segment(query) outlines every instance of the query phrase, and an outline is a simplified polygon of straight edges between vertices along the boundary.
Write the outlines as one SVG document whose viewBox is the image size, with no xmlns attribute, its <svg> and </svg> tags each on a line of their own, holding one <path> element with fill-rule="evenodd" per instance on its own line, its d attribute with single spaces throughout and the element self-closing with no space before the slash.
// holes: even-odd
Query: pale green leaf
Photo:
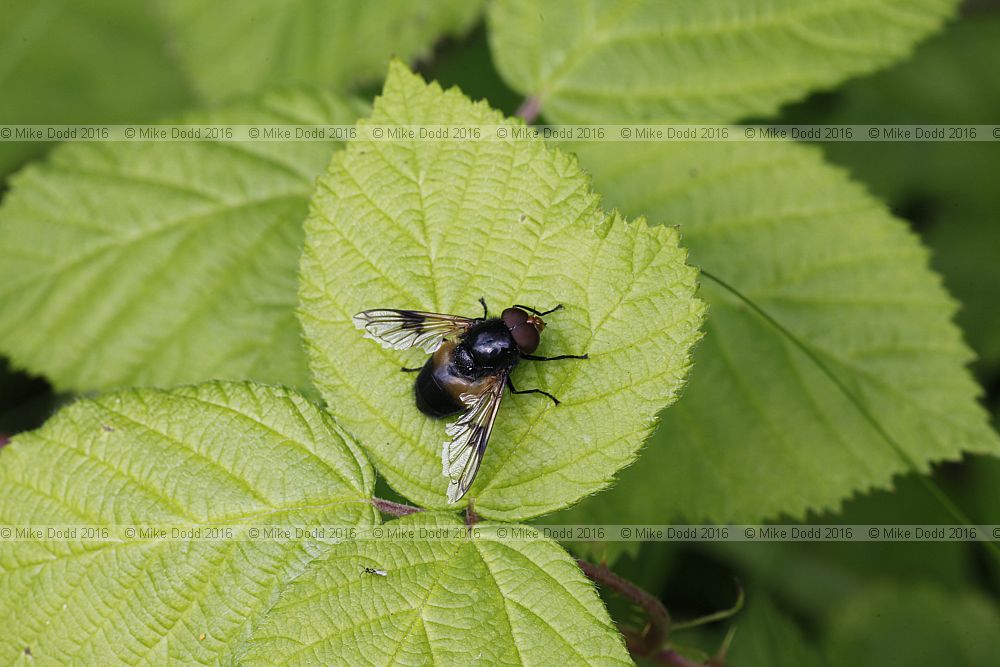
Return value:
<svg viewBox="0 0 1000 667">
<path fill-rule="evenodd" d="M 997 664 L 997 638 L 1000 634 L 1000 613 L 994 603 L 976 592 L 949 592 L 925 585 L 903 586 L 876 585 L 831 614 L 827 653 L 834 665 L 905 665 L 909 667 L 980 667 Z"/>
<path fill-rule="evenodd" d="M 294 310 L 297 264 L 313 175 L 323 171 L 335 142 L 189 142 L 68 144 L 53 152 L 49 160 L 18 173 L 0 211 L 0 348 L 18 366 L 48 377 L 60 389 L 87 390 L 126 385 L 171 385 L 213 379 L 254 379 L 303 387 L 309 383 Z M 181 120 L 192 123 L 350 123 L 357 107 L 332 96 L 289 92 L 221 110 L 194 114 Z"/>
<path fill-rule="evenodd" d="M 703 306 L 693 296 L 696 272 L 685 264 L 676 229 L 631 222 L 603 212 L 575 160 L 536 141 L 377 142 L 358 139 L 336 157 L 314 196 L 302 266 L 301 313 L 316 383 L 339 420 L 365 444 L 381 472 L 395 489 L 423 506 L 447 508 L 441 458 L 445 421 L 425 417 L 414 407 L 413 376 L 400 373 L 400 366 L 420 365 L 427 356 L 419 350 L 391 352 L 362 337 L 350 321 L 353 314 L 372 307 L 411 308 L 472 316 L 482 315 L 477 299 L 484 296 L 495 314 L 515 302 L 548 309 L 561 302 L 566 308 L 549 316 L 538 355 L 589 352 L 590 360 L 521 364 L 511 376 L 519 389 L 542 387 L 564 402 L 558 406 L 539 396 L 506 396 L 478 477 L 469 494 L 482 516 L 517 520 L 560 508 L 607 485 L 615 471 L 634 459 L 658 411 L 675 399 L 688 367 L 688 350 L 697 337 Z M 479 123 L 516 125 L 482 103 L 474 104 L 455 90 L 444 92 L 395 63 L 369 123 L 392 124 Z"/>
<path fill-rule="evenodd" d="M 61 0 L 34 0 L 29 2 L 6 2 L 0 3 L 0 124 L 59 124 L 137 122 L 149 120 L 179 108 L 190 99 L 180 72 L 168 57 L 164 44 L 164 34 L 147 4 L 126 0 L 94 0 L 86 3 Z M 46 143 L 2 141 L 0 145 L 0 177 L 15 168 L 21 161 L 56 144 Z"/>
<path fill-rule="evenodd" d="M 716 2 L 633 0 L 617 2 L 559 0 L 540 4 L 529 0 L 502 0 L 490 5 L 491 46 L 499 69 L 506 82 L 521 93 L 539 98 L 544 117 L 555 122 L 620 122 L 631 120 L 726 122 L 749 116 L 774 113 L 780 104 L 796 99 L 815 89 L 834 86 L 845 78 L 876 69 L 906 55 L 916 41 L 938 28 L 955 6 L 955 0 L 883 0 L 876 2 L 813 0 L 768 0 L 750 3 L 743 0 Z"/>
<path fill-rule="evenodd" d="M 320 409 L 290 391 L 247 384 L 214 383 L 171 391 L 137 390 L 78 402 L 60 412 L 40 430 L 18 436 L 0 452 L 0 524 L 175 525 L 195 527 L 265 524 L 373 525 L 379 518 L 369 501 L 375 475 L 357 447 Z M 177 540 L 147 538 L 114 542 L 40 540 L 0 541 L 0 615 L 5 621 L 0 637 L 0 660 L 7 664 L 27 648 L 40 664 L 185 664 L 223 661 L 248 634 L 253 620 L 271 605 L 283 585 L 331 545 L 318 541 Z"/>
<path fill-rule="evenodd" d="M 292 0 L 248 0 L 218 3 L 195 0 L 168 0 L 159 6 L 174 34 L 173 47 L 202 96 L 213 101 L 278 86 L 295 85 L 331 86 L 342 90 L 357 83 L 375 81 L 382 74 L 391 55 L 413 60 L 427 55 L 438 38 L 464 33 L 480 15 L 482 0 L 440 0 L 416 3 L 405 0 L 381 0 L 377 2 Z"/>
<path fill-rule="evenodd" d="M 517 527 L 492 524 L 477 525 L 478 538 L 422 539 L 419 532 L 464 531 L 463 523 L 453 516 L 420 513 L 386 524 L 384 530 L 414 531 L 416 538 L 361 540 L 336 546 L 310 566 L 287 590 L 253 634 L 245 663 L 267 665 L 370 664 L 377 655 L 379 665 L 433 664 L 438 665 L 500 664 L 535 665 L 632 665 L 619 634 L 594 589 L 571 558 L 557 545 L 549 540 L 519 541 L 497 538 L 498 530 L 509 531 Z M 366 567 L 385 572 L 385 576 L 364 573 Z"/>
<path fill-rule="evenodd" d="M 932 461 L 957 459 L 965 452 L 999 452 L 1000 444 L 976 400 L 980 390 L 963 366 L 971 357 L 951 319 L 955 306 L 927 265 L 927 252 L 899 220 L 836 169 L 826 166 L 814 150 L 789 143 L 609 144 L 579 146 L 581 160 L 594 174 L 596 188 L 627 213 L 680 224 L 694 261 L 736 287 L 808 345 L 923 472 Z M 587 503 L 572 520 L 659 521 L 670 517 L 751 522 L 781 514 L 799 519 L 809 510 L 831 509 L 852 493 L 889 485 L 892 475 L 911 468 L 818 368 L 782 334 L 730 294 L 706 279 L 701 292 L 710 305 L 706 336 L 695 353 L 696 369 L 681 401 L 665 414 L 640 463 L 624 472 L 615 491 Z"/>
</svg>

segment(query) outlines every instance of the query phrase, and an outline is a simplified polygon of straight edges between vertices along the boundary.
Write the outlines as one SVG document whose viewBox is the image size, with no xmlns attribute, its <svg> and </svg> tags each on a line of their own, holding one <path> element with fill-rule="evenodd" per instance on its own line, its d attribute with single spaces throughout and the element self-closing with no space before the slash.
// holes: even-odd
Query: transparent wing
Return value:
<svg viewBox="0 0 1000 667">
<path fill-rule="evenodd" d="M 447 492 L 449 503 L 455 503 L 465 495 L 471 486 L 478 472 L 502 399 L 508 373 L 504 372 L 494 377 L 483 393 L 478 395 L 463 394 L 461 401 L 469 407 L 457 420 L 446 427 L 446 433 L 452 438 L 445 442 L 442 454 L 443 474 L 451 479 Z"/>
<path fill-rule="evenodd" d="M 384 347 L 400 350 L 415 347 L 419 347 L 432 354 L 446 337 L 463 333 L 473 324 L 473 319 L 451 315 L 409 310 L 375 309 L 361 312 L 353 316 L 353 321 L 356 327 L 365 332 L 365 337 L 378 341 Z"/>
</svg>

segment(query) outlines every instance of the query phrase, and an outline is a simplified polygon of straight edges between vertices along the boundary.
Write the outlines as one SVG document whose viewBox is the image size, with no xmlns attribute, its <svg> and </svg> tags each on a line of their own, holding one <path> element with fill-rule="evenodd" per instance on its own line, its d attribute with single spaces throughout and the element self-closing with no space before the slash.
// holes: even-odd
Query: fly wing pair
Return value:
<svg viewBox="0 0 1000 667">
<path fill-rule="evenodd" d="M 446 433 L 451 439 L 445 442 L 442 453 L 443 474 L 450 479 L 447 494 L 449 502 L 455 503 L 465 495 L 476 477 L 498 412 L 509 372 L 504 371 L 487 379 L 485 390 L 480 395 L 464 394 L 459 398 L 466 408 L 456 421 L 446 425 Z M 446 338 L 460 336 L 479 320 L 451 315 L 409 310 L 377 309 L 360 312 L 353 317 L 354 325 L 365 332 L 365 337 L 379 342 L 383 347 L 399 350 L 418 347 L 429 353 L 435 352 Z"/>
</svg>

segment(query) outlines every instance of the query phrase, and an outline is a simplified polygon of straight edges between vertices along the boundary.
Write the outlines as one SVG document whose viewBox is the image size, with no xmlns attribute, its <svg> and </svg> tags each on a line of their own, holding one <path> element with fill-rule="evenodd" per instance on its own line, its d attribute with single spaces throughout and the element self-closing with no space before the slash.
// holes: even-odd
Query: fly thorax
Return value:
<svg viewBox="0 0 1000 667">
<path fill-rule="evenodd" d="M 499 325 L 478 331 L 469 341 L 474 362 L 479 369 L 491 371 L 510 367 L 517 361 L 518 355 L 516 345 L 507 329 L 499 322 Z"/>
<path fill-rule="evenodd" d="M 471 350 L 467 344 L 460 344 L 455 347 L 451 354 L 451 359 L 452 363 L 458 372 L 465 377 L 472 378 L 476 377 L 476 364 Z"/>
</svg>

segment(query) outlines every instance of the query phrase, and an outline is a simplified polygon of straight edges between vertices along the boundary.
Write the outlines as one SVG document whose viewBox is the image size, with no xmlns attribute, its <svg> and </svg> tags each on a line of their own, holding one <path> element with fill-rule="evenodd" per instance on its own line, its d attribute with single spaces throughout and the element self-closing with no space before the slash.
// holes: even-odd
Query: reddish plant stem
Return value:
<svg viewBox="0 0 1000 667">
<path fill-rule="evenodd" d="M 611 571 L 605 566 L 578 559 L 577 563 L 585 575 L 592 580 L 613 590 L 643 609 L 648 619 L 648 626 L 642 633 L 626 629 L 622 631 L 631 652 L 635 649 L 640 651 L 639 655 L 648 656 L 655 655 L 668 637 L 670 626 L 670 615 L 660 600 L 633 583 Z"/>
<path fill-rule="evenodd" d="M 11 437 L 6 434 L 0 434 L 0 448 L 2 448 L 10 442 L 10 438 Z"/>
<path fill-rule="evenodd" d="M 470 502 L 466 509 L 465 516 L 465 520 L 466 526 L 470 527 L 476 524 L 481 520 L 479 516 L 476 512 L 472 503 Z"/>
<path fill-rule="evenodd" d="M 535 96 L 527 96 L 514 114 L 523 119 L 528 124 L 534 123 L 541 111 L 541 102 L 539 98 Z"/>
<path fill-rule="evenodd" d="M 423 511 L 421 508 L 404 504 L 373 497 L 370 503 L 375 506 L 380 512 L 397 517 L 400 517 Z"/>
<path fill-rule="evenodd" d="M 680 654 L 673 650 L 664 650 L 653 656 L 653 660 L 659 664 L 666 665 L 673 667 L 704 667 L 703 663 L 699 663 L 686 658 Z"/>
</svg>

